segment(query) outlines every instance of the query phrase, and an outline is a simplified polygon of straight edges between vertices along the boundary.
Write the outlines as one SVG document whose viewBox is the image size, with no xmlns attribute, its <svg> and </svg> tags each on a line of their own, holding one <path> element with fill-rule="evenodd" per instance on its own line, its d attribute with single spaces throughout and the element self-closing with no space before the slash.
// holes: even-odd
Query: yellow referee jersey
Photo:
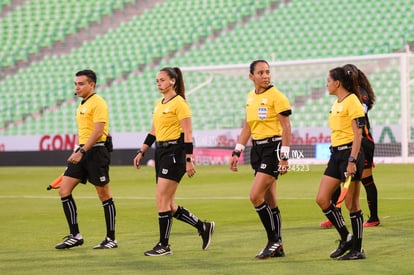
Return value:
<svg viewBox="0 0 414 275">
<path fill-rule="evenodd" d="M 358 98 L 355 94 L 350 94 L 341 102 L 335 101 L 329 113 L 329 125 L 332 131 L 331 136 L 331 142 L 334 147 L 350 143 L 353 141 L 354 137 L 352 126 L 352 120 L 365 116 L 364 110 L 362 105 Z"/>
<path fill-rule="evenodd" d="M 180 123 L 180 120 L 191 117 L 190 107 L 182 96 L 177 95 L 166 103 L 164 105 L 162 102 L 163 98 L 159 99 L 156 103 L 153 113 L 153 122 L 155 131 L 156 141 L 163 141 L 174 140 L 179 139 L 181 134 L 183 130 Z"/>
<path fill-rule="evenodd" d="M 96 142 L 104 142 L 108 134 L 108 108 L 106 103 L 104 99 L 98 95 L 94 94 L 79 104 L 76 115 L 76 118 L 78 126 L 78 130 L 79 144 L 85 144 L 92 133 L 94 128 L 94 123 L 99 122 L 105 122 L 104 130 L 104 134 Z"/>
<path fill-rule="evenodd" d="M 251 131 L 251 135 L 254 140 L 258 140 L 276 136 L 281 136 L 283 130 L 277 115 L 282 112 L 292 110 L 287 97 L 276 88 L 272 86 L 264 92 L 260 94 L 256 94 L 254 90 L 248 93 L 246 103 L 246 121 L 250 127 Z"/>
</svg>

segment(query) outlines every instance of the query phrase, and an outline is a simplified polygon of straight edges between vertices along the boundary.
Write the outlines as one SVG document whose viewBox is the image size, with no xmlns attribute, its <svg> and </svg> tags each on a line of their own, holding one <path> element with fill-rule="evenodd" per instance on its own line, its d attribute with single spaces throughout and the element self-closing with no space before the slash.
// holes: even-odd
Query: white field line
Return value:
<svg viewBox="0 0 414 275">
<path fill-rule="evenodd" d="M 175 200 L 248 200 L 248 196 L 242 197 L 244 196 L 208 196 L 206 197 L 176 197 Z M 0 195 L 0 199 L 59 199 L 59 196 L 25 195 Z M 154 197 L 134 196 L 114 196 L 114 199 L 119 200 L 155 200 L 155 195 Z M 282 197 L 278 200 L 314 200 L 314 197 Z M 414 197 L 382 197 L 378 200 L 414 200 Z M 98 199 L 98 196 L 84 196 L 80 195 L 75 197 L 75 199 Z M 361 198 L 361 200 L 365 200 L 365 198 Z"/>
</svg>

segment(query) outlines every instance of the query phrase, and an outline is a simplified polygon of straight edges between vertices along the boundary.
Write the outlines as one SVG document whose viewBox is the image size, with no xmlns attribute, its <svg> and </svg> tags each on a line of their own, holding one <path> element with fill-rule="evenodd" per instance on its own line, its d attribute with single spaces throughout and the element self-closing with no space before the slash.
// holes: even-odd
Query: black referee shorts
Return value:
<svg viewBox="0 0 414 275">
<path fill-rule="evenodd" d="M 364 152 L 365 161 L 364 162 L 364 169 L 368 169 L 374 167 L 374 162 L 373 162 L 375 147 L 375 143 L 371 140 L 365 137 L 362 138 L 361 147 Z"/>
<path fill-rule="evenodd" d="M 156 180 L 158 177 L 172 180 L 177 182 L 181 182 L 180 181 L 186 172 L 186 166 L 184 146 L 181 142 L 180 144 L 172 144 L 166 147 L 157 147 L 155 153 L 155 158 Z"/>
<path fill-rule="evenodd" d="M 110 182 L 109 173 L 110 155 L 106 147 L 102 146 L 96 146 L 98 147 L 93 147 L 89 150 L 86 153 L 78 164 L 68 163 L 67 168 L 64 173 L 64 176 L 68 176 L 74 178 L 80 179 L 82 183 L 86 183 L 87 180 L 94 185 L 99 186 L 103 186 Z"/>
<path fill-rule="evenodd" d="M 343 182 L 346 180 L 345 174 L 347 167 L 348 163 L 348 159 L 350 156 L 351 148 L 339 151 L 333 150 L 330 157 L 327 167 L 325 170 L 324 175 L 326 175 L 337 179 Z M 361 150 L 357 158 L 356 165 L 357 169 L 356 173 L 352 179 L 352 181 L 356 181 L 361 179 L 362 171 L 364 167 L 364 157 L 363 150 Z"/>
<path fill-rule="evenodd" d="M 281 141 L 269 141 L 268 143 L 262 144 L 253 144 L 250 155 L 251 159 L 251 167 L 253 168 L 255 176 L 259 172 L 267 174 L 273 176 L 277 180 L 279 173 L 279 160 L 278 153 L 280 149 L 281 145 Z"/>
</svg>

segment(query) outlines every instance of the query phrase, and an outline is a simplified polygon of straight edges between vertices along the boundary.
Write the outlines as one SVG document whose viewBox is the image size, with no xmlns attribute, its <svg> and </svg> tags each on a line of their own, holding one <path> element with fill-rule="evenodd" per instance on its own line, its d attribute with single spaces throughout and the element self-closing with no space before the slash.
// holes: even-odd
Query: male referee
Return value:
<svg viewBox="0 0 414 275">
<path fill-rule="evenodd" d="M 76 117 L 78 128 L 78 145 L 68 159 L 68 164 L 59 189 L 59 193 L 63 205 L 63 209 L 70 229 L 70 234 L 65 238 L 63 242 L 56 245 L 56 249 L 66 249 L 81 245 L 85 242 L 79 230 L 77 218 L 77 208 L 72 193 L 73 189 L 80 183 L 90 182 L 95 186 L 98 196 L 102 203 L 105 216 L 107 234 L 104 240 L 99 244 L 94 247 L 94 249 L 104 249 L 115 248 L 118 246 L 115 237 L 115 221 L 116 211 L 109 187 L 109 173 L 110 155 L 107 147 L 105 146 L 108 135 L 108 108 L 104 99 L 95 93 L 95 89 L 97 78 L 95 72 L 91 70 L 83 70 L 76 73 L 74 82 L 77 96 L 83 99 L 77 108 Z"/>
</svg>

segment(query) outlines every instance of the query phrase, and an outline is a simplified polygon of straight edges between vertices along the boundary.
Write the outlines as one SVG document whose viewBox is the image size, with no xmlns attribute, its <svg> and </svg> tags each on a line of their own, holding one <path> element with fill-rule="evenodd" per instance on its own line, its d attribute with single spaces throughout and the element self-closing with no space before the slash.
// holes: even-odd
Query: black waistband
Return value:
<svg viewBox="0 0 414 275">
<path fill-rule="evenodd" d="M 350 143 L 338 146 L 333 147 L 331 146 L 330 148 L 331 152 L 336 151 L 340 151 L 347 150 L 352 148 L 352 142 Z"/>
<path fill-rule="evenodd" d="M 105 142 L 99 142 L 95 143 L 92 147 L 94 147 L 105 146 Z M 83 144 L 78 145 L 81 147 L 82 147 L 85 145 Z"/>
<path fill-rule="evenodd" d="M 163 147 L 165 148 L 170 146 L 171 145 L 175 145 L 183 143 L 181 139 L 177 139 L 177 140 L 161 141 L 157 141 L 156 144 L 157 147 Z"/>
<path fill-rule="evenodd" d="M 252 140 L 253 145 L 258 145 L 267 144 L 272 142 L 281 141 L 282 139 L 282 137 L 280 136 L 274 136 L 274 137 L 258 140 Z"/>
</svg>

